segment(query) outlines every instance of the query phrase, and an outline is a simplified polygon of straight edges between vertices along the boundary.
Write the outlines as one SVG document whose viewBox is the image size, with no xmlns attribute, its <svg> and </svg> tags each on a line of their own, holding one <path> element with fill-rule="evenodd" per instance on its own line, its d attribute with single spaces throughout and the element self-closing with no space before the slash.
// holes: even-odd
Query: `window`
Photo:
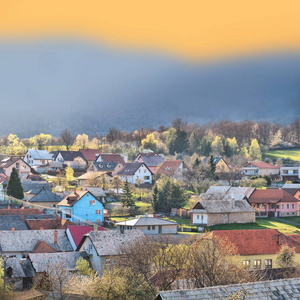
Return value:
<svg viewBox="0 0 300 300">
<path fill-rule="evenodd" d="M 283 205 L 282 203 L 281 208 L 284 209 L 284 204 Z"/>
<path fill-rule="evenodd" d="M 292 203 L 292 209 L 296 208 L 295 207 L 294 203 L 293 205 Z"/>
<path fill-rule="evenodd" d="M 256 269 L 260 269 L 261 267 L 261 260 L 254 260 L 254 268 Z"/>
<path fill-rule="evenodd" d="M 153 224 L 152 229 L 153 230 L 155 230 L 155 226 Z"/>
<path fill-rule="evenodd" d="M 298 174 L 298 170 L 293 170 L 293 174 Z"/>
<path fill-rule="evenodd" d="M 71 218 L 71 209 L 66 209 L 65 212 L 65 217 L 67 218 Z"/>
<path fill-rule="evenodd" d="M 141 173 L 141 170 L 139 168 L 139 173 Z"/>
<path fill-rule="evenodd" d="M 144 169 L 144 173 L 146 173 L 146 169 Z"/>
<path fill-rule="evenodd" d="M 101 210 L 95 210 L 95 214 L 98 215 L 102 214 L 101 213 Z"/>
<path fill-rule="evenodd" d="M 197 215 L 197 219 L 199 219 L 199 215 Z"/>
<path fill-rule="evenodd" d="M 16 163 L 16 169 L 19 169 L 19 163 Z"/>
<path fill-rule="evenodd" d="M 243 263 L 244 266 L 250 266 L 250 260 L 244 260 Z"/>
<path fill-rule="evenodd" d="M 288 174 L 288 170 L 283 170 L 282 173 L 284 174 Z"/>
<path fill-rule="evenodd" d="M 53 208 L 56 208 L 58 206 L 55 204 L 53 204 Z"/>
<path fill-rule="evenodd" d="M 287 209 L 289 209 L 289 204 L 287 204 Z"/>
<path fill-rule="evenodd" d="M 95 200 L 90 200 L 90 205 L 95 205 Z"/>
<path fill-rule="evenodd" d="M 270 259 L 266 259 L 265 262 L 265 268 L 268 269 L 272 268 L 272 260 Z"/>
<path fill-rule="evenodd" d="M 148 226 L 148 230 L 151 230 L 151 226 Z"/>
<path fill-rule="evenodd" d="M 150 176 L 144 176 L 144 180 L 149 180 L 150 178 Z"/>
</svg>

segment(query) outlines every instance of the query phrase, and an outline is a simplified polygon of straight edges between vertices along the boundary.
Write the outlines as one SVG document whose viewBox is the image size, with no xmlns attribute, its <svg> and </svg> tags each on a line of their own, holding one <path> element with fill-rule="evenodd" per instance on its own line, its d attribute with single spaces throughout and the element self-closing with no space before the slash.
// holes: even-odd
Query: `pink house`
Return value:
<svg viewBox="0 0 300 300">
<path fill-rule="evenodd" d="M 31 172 L 31 168 L 23 159 L 16 157 L 9 157 L 4 159 L 0 162 L 0 167 L 2 172 L 3 169 L 3 174 L 4 172 L 7 177 L 11 177 L 10 176 L 14 167 L 16 169 L 20 178 L 26 178 Z"/>
<path fill-rule="evenodd" d="M 296 198 L 287 192 L 280 188 L 278 189 L 266 189 L 264 190 L 260 189 L 256 189 L 249 198 L 249 202 L 251 203 L 253 208 L 257 210 L 259 216 L 279 217 L 282 216 L 300 216 L 300 200 Z"/>
<path fill-rule="evenodd" d="M 156 153 L 155 152 L 152 152 L 148 153 L 139 153 L 134 162 L 137 162 L 144 163 L 152 173 L 152 174 L 156 174 L 158 170 L 158 166 L 164 162 L 164 158 Z"/>
</svg>

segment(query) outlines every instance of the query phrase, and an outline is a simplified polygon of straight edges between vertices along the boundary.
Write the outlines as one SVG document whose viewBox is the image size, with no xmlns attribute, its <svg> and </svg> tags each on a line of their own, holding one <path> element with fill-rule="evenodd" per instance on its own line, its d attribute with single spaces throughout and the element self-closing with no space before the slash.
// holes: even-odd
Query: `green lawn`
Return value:
<svg viewBox="0 0 300 300">
<path fill-rule="evenodd" d="M 138 208 L 151 209 L 151 205 L 150 203 L 146 203 L 141 201 L 135 201 L 135 206 Z"/>
<path fill-rule="evenodd" d="M 296 150 L 278 150 L 270 151 L 266 153 L 265 152 L 265 156 L 271 158 L 271 159 L 276 158 L 274 159 L 283 158 L 281 159 L 287 158 L 291 159 L 291 160 L 300 162 L 300 150 L 298 149 Z"/>
<path fill-rule="evenodd" d="M 273 219 L 267 218 L 256 218 L 256 223 L 244 224 L 231 224 L 217 225 L 209 227 L 209 230 L 231 230 L 262 229 L 275 229 L 282 233 L 286 235 L 299 234 L 300 234 L 300 224 L 299 222 L 299 226 L 296 226 L 288 224 L 282 223 L 284 222 L 284 218 L 280 218 L 281 222 Z"/>
<path fill-rule="evenodd" d="M 294 222 L 299 224 L 300 227 L 300 217 L 295 216 L 293 217 L 282 217 L 278 220 L 286 221 L 285 220 Z"/>
<path fill-rule="evenodd" d="M 171 221 L 176 222 L 180 225 L 178 226 L 189 228 L 197 228 L 197 226 L 192 225 L 191 222 L 190 218 L 187 219 L 175 216 L 173 217 L 174 216 L 170 216 L 168 217 L 163 217 L 163 219 Z"/>
</svg>

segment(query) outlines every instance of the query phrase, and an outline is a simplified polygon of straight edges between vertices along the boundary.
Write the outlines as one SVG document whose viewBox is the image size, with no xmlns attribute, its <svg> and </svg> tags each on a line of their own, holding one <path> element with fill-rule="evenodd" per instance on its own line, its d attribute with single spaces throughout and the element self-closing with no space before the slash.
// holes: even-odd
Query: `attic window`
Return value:
<svg viewBox="0 0 300 300">
<path fill-rule="evenodd" d="M 103 164 L 100 164 L 99 167 L 102 168 L 103 168 Z"/>
<path fill-rule="evenodd" d="M 109 168 L 112 166 L 108 163 L 107 166 Z"/>
</svg>

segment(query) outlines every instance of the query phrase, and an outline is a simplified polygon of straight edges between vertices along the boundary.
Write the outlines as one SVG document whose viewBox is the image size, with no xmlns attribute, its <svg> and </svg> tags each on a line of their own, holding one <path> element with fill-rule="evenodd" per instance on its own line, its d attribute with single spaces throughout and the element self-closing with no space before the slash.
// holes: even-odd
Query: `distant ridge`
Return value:
<svg viewBox="0 0 300 300">
<path fill-rule="evenodd" d="M 1 134 L 17 133 L 21 138 L 43 132 L 58 136 L 64 128 L 69 128 L 73 133 L 104 134 L 110 127 L 115 126 L 125 130 L 132 130 L 141 126 L 157 128 L 161 124 L 167 125 L 176 117 L 180 117 L 190 122 L 204 123 L 210 120 L 217 121 L 224 119 L 239 121 L 249 119 L 288 123 L 300 115 L 300 53 L 283 53 L 211 63 L 194 63 L 179 61 L 162 55 L 131 51 L 123 51 L 112 48 L 74 41 L 55 40 L 40 42 L 0 42 L 0 70 Z"/>
</svg>

